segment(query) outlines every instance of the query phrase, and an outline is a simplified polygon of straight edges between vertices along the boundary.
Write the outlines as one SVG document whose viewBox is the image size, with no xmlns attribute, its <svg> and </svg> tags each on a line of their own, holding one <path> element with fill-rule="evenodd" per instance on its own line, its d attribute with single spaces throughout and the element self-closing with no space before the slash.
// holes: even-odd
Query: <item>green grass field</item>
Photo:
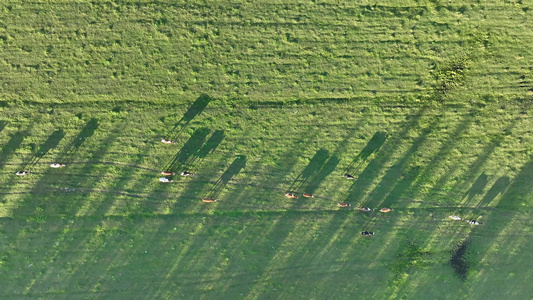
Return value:
<svg viewBox="0 0 533 300">
<path fill-rule="evenodd" d="M 533 131 L 533 4 L 530 0 L 504 1 L 302 1 L 163 1 L 62 1 L 3 1 L 0 5 L 0 218 L 0 299 L 531 299 L 533 256 Z M 195 173 L 190 177 L 173 176 L 174 183 L 159 183 L 162 170 Z M 480 227 L 449 219 L 450 214 L 480 221 Z M 358 211 L 360 207 L 395 208 L 389 213 Z M 301 196 L 297 200 L 283 197 L 289 190 Z M 64 168 L 50 169 L 51 162 L 67 164 Z M 358 177 L 356 181 L 342 178 L 346 172 Z M 161 138 L 173 139 L 177 144 L 161 144 Z M 15 176 L 19 170 L 32 171 L 28 176 Z M 219 199 L 216 203 L 202 203 L 201 198 Z M 375 231 L 375 236 L 361 236 L 360 231 Z M 337 202 L 351 203 L 351 207 L 339 208 Z M 312 198 L 301 197 L 303 192 L 316 195 Z"/>
</svg>

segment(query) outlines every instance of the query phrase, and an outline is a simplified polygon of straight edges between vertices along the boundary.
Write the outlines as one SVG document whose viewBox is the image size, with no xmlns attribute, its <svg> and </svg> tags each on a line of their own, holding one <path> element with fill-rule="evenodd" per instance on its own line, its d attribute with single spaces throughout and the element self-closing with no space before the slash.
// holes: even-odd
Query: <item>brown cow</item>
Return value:
<svg viewBox="0 0 533 300">
<path fill-rule="evenodd" d="M 385 213 L 393 211 L 395 209 L 387 208 L 384 208 L 380 209 L 380 212 L 384 212 Z"/>
<path fill-rule="evenodd" d="M 352 204 L 344 203 L 338 203 L 338 206 L 341 207 L 350 207 L 351 205 Z"/>
<path fill-rule="evenodd" d="M 291 192 L 287 192 L 286 194 L 285 192 L 285 196 L 289 198 L 293 198 L 297 199 L 298 197 L 298 196 Z"/>
<path fill-rule="evenodd" d="M 175 144 L 176 142 L 169 140 L 168 140 L 164 138 L 160 141 L 163 143 L 168 144 Z"/>
<path fill-rule="evenodd" d="M 305 193 L 303 193 L 303 196 L 309 198 L 314 198 L 315 196 L 311 194 Z"/>
<path fill-rule="evenodd" d="M 202 202 L 207 203 L 213 203 L 218 201 L 216 199 L 208 198 L 204 198 L 203 197 Z"/>
<path fill-rule="evenodd" d="M 175 172 L 165 171 L 161 171 L 161 174 L 167 176 L 175 175 L 176 174 Z"/>
</svg>

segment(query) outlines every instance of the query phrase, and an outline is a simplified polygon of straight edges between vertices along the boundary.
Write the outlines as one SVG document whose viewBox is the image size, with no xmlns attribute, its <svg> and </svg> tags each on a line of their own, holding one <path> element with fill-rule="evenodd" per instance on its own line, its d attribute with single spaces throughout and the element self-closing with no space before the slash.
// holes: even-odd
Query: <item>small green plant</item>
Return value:
<svg viewBox="0 0 533 300">
<path fill-rule="evenodd" d="M 437 66 L 436 71 L 437 86 L 436 88 L 438 96 L 445 96 L 453 89 L 458 86 L 464 81 L 465 73 L 469 65 L 469 60 L 467 56 L 463 54 L 464 55 L 457 56 L 453 58 L 449 61 Z"/>
<path fill-rule="evenodd" d="M 430 252 L 422 250 L 415 240 L 409 240 L 405 246 L 403 251 L 399 253 L 391 269 L 397 276 L 401 276 L 403 274 L 408 272 L 411 268 L 416 267 L 423 267 L 425 258 L 430 254 Z"/>
</svg>

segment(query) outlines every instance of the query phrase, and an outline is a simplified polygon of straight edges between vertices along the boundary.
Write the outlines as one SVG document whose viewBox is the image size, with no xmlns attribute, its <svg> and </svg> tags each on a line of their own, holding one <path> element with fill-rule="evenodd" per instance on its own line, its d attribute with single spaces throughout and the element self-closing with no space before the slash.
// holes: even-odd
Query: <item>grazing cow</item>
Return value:
<svg viewBox="0 0 533 300">
<path fill-rule="evenodd" d="M 207 203 L 213 203 L 218 201 L 216 199 L 208 198 L 204 198 L 203 197 L 202 202 Z"/>
<path fill-rule="evenodd" d="M 24 176 L 29 174 L 31 172 L 23 171 L 19 171 L 15 174 L 18 176 Z"/>
<path fill-rule="evenodd" d="M 364 236 L 367 236 L 374 235 L 374 232 L 363 231 L 363 232 L 360 233 Z"/>
<path fill-rule="evenodd" d="M 475 220 L 466 220 L 469 224 L 474 225 L 480 225 L 483 223 L 480 223 Z"/>
<path fill-rule="evenodd" d="M 367 207 L 363 207 L 361 208 L 357 208 L 360 210 L 366 212 L 373 211 L 373 209 Z"/>
<path fill-rule="evenodd" d="M 311 194 L 305 193 L 303 193 L 303 196 L 309 198 L 314 198 L 315 196 Z"/>
<path fill-rule="evenodd" d="M 351 205 L 352 204 L 344 203 L 338 203 L 338 206 L 341 207 L 350 207 Z"/>
<path fill-rule="evenodd" d="M 167 176 L 175 175 L 176 174 L 175 172 L 165 171 L 161 171 L 161 174 Z"/>
<path fill-rule="evenodd" d="M 175 144 L 176 142 L 169 140 L 163 138 L 161 141 L 162 143 L 169 144 Z"/>
<path fill-rule="evenodd" d="M 455 220 L 463 220 L 461 217 L 454 215 L 448 217 L 452 219 Z"/>
<path fill-rule="evenodd" d="M 349 174 L 344 174 L 343 177 L 350 180 L 354 180 L 358 178 L 356 177 L 355 177 Z"/>
<path fill-rule="evenodd" d="M 54 163 L 49 166 L 53 168 L 59 168 L 64 167 L 67 165 L 63 164 Z"/>
<path fill-rule="evenodd" d="M 384 212 L 385 213 L 393 211 L 395 209 L 387 208 L 384 208 L 380 209 L 380 212 Z"/>
<path fill-rule="evenodd" d="M 171 180 L 165 177 L 163 177 L 159 178 L 160 183 L 161 182 L 168 183 L 173 182 L 173 180 Z"/>
<path fill-rule="evenodd" d="M 193 175 L 193 173 L 185 172 L 181 172 L 180 175 L 185 177 L 191 175 Z"/>
<path fill-rule="evenodd" d="M 289 198 L 294 198 L 298 199 L 298 196 L 291 192 L 287 192 L 286 194 L 285 192 L 285 196 Z"/>
</svg>

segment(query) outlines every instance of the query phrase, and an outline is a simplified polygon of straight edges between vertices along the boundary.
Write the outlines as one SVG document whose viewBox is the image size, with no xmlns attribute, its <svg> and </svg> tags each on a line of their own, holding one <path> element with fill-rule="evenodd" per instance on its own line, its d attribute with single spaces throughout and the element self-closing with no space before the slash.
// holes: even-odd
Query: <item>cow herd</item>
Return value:
<svg viewBox="0 0 533 300">
<path fill-rule="evenodd" d="M 176 173 L 168 170 L 164 170 L 159 173 L 165 177 L 159 177 L 159 181 L 163 183 L 170 183 L 175 182 L 166 176 L 175 176 Z M 452 220 L 463 220 L 472 225 L 483 225 L 475 220 L 464 219 L 455 215 L 449 216 Z M 296 199 L 300 198 L 293 192 L 286 192 L 285 196 L 289 198 Z M 52 168 L 61 168 L 66 166 L 65 164 L 57 163 L 53 163 L 49 165 Z M 23 176 L 28 175 L 32 172 L 22 170 L 15 173 L 18 176 Z M 202 202 L 207 203 L 213 203 L 218 201 L 212 198 L 202 198 Z M 357 177 L 349 174 L 344 174 L 343 177 L 349 180 L 357 180 Z M 337 205 L 342 208 L 351 207 L 351 204 L 342 202 L 339 202 Z M 367 207 L 359 207 L 358 210 L 365 212 L 370 212 L 375 210 Z M 160 142 L 167 144 L 175 144 L 177 142 L 163 138 Z M 185 171 L 179 173 L 180 176 L 186 177 L 195 174 Z M 395 211 L 391 208 L 382 208 L 378 211 L 385 213 Z M 369 236 L 374 235 L 375 232 L 363 231 L 360 233 L 364 236 Z M 314 198 L 315 195 L 307 193 L 303 193 L 303 197 L 310 198 Z"/>
</svg>

